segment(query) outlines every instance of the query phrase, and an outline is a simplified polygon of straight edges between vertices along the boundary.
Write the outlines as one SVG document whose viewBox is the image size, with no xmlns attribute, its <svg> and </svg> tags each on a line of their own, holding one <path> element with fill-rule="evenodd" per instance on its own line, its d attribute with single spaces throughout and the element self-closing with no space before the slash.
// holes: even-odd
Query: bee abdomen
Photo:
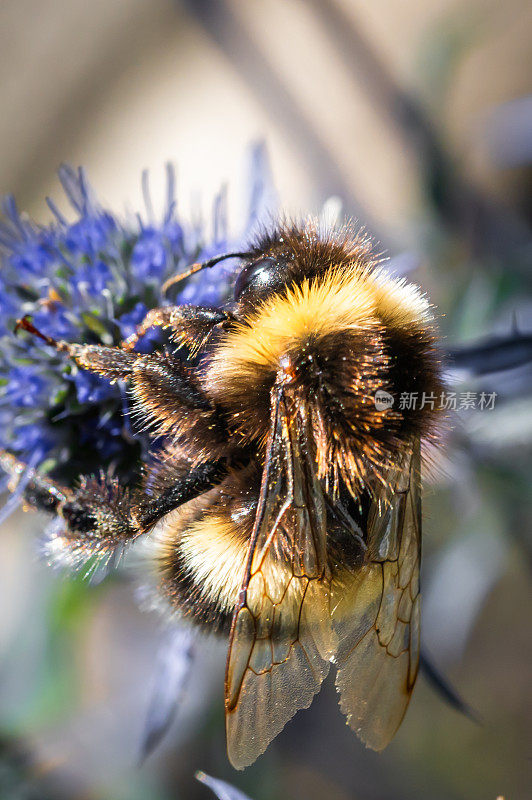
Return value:
<svg viewBox="0 0 532 800">
<path fill-rule="evenodd" d="M 228 633 L 243 579 L 249 541 L 256 505 L 257 492 L 252 493 L 248 487 L 256 481 L 256 476 L 250 476 L 250 469 L 243 469 L 240 474 L 231 474 L 222 485 L 165 517 L 152 535 L 153 543 L 151 556 L 155 573 L 156 591 L 168 610 L 179 613 L 201 627 L 216 633 Z"/>
</svg>

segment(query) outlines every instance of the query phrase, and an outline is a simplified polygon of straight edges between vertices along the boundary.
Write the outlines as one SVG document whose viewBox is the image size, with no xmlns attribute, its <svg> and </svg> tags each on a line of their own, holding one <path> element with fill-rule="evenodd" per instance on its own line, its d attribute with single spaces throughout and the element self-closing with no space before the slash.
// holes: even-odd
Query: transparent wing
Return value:
<svg viewBox="0 0 532 800">
<path fill-rule="evenodd" d="M 382 750 L 393 737 L 405 714 L 417 675 L 419 658 L 419 618 L 420 614 L 419 575 L 421 532 L 420 467 L 420 448 L 417 442 L 403 467 L 389 475 L 389 488 L 373 503 L 368 516 L 367 551 L 364 565 L 355 572 L 343 572 L 332 585 L 332 617 L 339 644 L 335 659 L 337 670 L 336 686 L 340 694 L 340 708 L 347 716 L 348 722 L 366 745 L 376 750 Z"/>
<path fill-rule="evenodd" d="M 272 396 L 271 425 L 258 507 L 249 550 L 246 573 L 231 632 L 226 674 L 226 724 L 229 759 L 237 769 L 253 763 L 299 708 L 309 707 L 329 668 L 329 661 L 335 648 L 330 619 L 329 581 L 326 563 L 326 518 L 323 493 L 315 474 L 314 460 L 309 449 L 308 423 L 303 406 L 294 401 L 289 402 L 280 388 Z"/>
</svg>

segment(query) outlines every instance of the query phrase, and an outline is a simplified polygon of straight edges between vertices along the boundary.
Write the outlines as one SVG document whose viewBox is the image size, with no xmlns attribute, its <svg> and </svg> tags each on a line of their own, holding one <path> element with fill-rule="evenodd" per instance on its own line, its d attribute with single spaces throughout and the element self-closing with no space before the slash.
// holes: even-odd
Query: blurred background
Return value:
<svg viewBox="0 0 532 800">
<path fill-rule="evenodd" d="M 532 567 L 531 521 L 532 371 L 526 357 L 532 328 L 530 194 L 532 147 L 531 48 L 532 6 L 524 0 L 427 0 L 422 4 L 407 0 L 174 0 L 4 0 L 0 5 L 0 193 L 14 193 L 19 205 L 42 223 L 51 219 L 43 198 L 59 194 L 56 171 L 61 161 L 84 166 L 101 202 L 118 213 L 141 208 L 140 172 L 149 168 L 153 198 L 164 197 L 164 162 L 176 164 L 181 215 L 203 210 L 208 219 L 213 193 L 228 182 L 230 217 L 236 227 L 245 201 L 245 155 L 250 142 L 265 140 L 281 208 L 291 213 L 318 213 L 325 203 L 363 221 L 394 259 L 393 266 L 423 285 L 438 308 L 445 348 L 457 353 L 450 379 L 459 391 L 498 392 L 494 411 L 465 410 L 454 415 L 441 474 L 425 492 L 424 646 L 480 718 L 480 724 L 453 710 L 421 678 L 402 729 L 383 755 L 365 750 L 346 726 L 329 681 L 310 709 L 297 715 L 257 764 L 240 774 L 231 769 L 225 755 L 222 692 L 225 645 L 200 643 L 169 734 L 155 752 L 139 765 L 139 749 L 153 687 L 171 643 L 156 617 L 138 610 L 131 582 L 121 577 L 96 586 L 52 574 L 37 558 L 35 542 L 43 520 L 17 512 L 3 525 L 0 542 L 0 797 L 8 799 L 161 800 L 207 798 L 210 791 L 193 777 L 199 769 L 232 783 L 254 800 L 305 798 L 332 800 L 526 798 L 531 782 L 532 659 L 530 571 Z"/>
</svg>

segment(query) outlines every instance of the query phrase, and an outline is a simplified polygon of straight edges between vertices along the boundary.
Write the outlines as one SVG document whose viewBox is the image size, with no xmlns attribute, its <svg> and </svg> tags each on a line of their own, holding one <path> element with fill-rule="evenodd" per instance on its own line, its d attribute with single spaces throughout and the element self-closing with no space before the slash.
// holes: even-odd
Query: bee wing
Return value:
<svg viewBox="0 0 532 800">
<path fill-rule="evenodd" d="M 417 441 L 402 468 L 389 475 L 389 489 L 373 502 L 368 517 L 366 558 L 364 565 L 355 572 L 344 572 L 334 584 L 332 592 L 332 617 L 339 644 L 335 659 L 337 670 L 336 686 L 340 694 L 340 708 L 347 716 L 349 724 L 367 746 L 379 751 L 387 745 L 400 725 L 408 705 L 418 671 L 420 616 L 419 575 L 421 537 L 420 446 Z"/>
<path fill-rule="evenodd" d="M 323 492 L 317 478 L 308 445 L 308 423 L 303 406 L 292 403 L 289 410 L 284 392 L 280 389 L 272 394 L 271 424 L 258 506 L 249 549 L 245 578 L 232 626 L 226 673 L 226 722 L 228 753 L 231 763 L 239 769 L 254 762 L 297 710 L 309 706 L 328 671 L 330 659 L 335 649 L 330 616 L 330 600 L 326 561 L 326 519 Z"/>
</svg>

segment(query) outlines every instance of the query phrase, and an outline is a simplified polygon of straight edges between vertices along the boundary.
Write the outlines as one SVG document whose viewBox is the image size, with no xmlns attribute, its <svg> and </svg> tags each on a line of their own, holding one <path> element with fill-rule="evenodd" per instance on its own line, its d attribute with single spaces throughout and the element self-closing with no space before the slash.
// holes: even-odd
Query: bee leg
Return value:
<svg viewBox="0 0 532 800">
<path fill-rule="evenodd" d="M 118 349 L 89 346 L 78 346 L 73 356 L 79 365 L 112 380 L 124 379 L 128 384 L 135 403 L 134 410 L 156 435 L 179 437 L 198 455 L 200 451 L 214 455 L 226 453 L 228 444 L 227 426 L 223 413 L 205 393 L 194 373 L 179 358 L 168 353 L 156 353 L 143 355 Z"/>
<path fill-rule="evenodd" d="M 227 474 L 230 463 L 226 458 L 200 464 L 159 492 L 150 495 L 143 486 L 124 487 L 113 477 L 102 473 L 98 476 L 83 476 L 77 489 L 64 487 L 33 471 L 24 488 L 23 496 L 25 503 L 34 509 L 57 515 L 65 524 L 53 530 L 45 546 L 45 552 L 49 560 L 61 562 L 75 568 L 82 566 L 90 558 L 109 560 L 114 554 L 121 552 L 140 535 L 148 532 L 166 514 L 219 484 Z M 12 491 L 28 468 L 10 454 L 3 451 L 0 455 L 0 466 L 13 477 Z"/>
<path fill-rule="evenodd" d="M 133 349 L 139 340 L 143 336 L 152 328 L 167 328 L 171 330 L 172 339 L 178 343 L 191 347 L 194 352 L 201 348 L 215 327 L 219 325 L 223 326 L 235 320 L 231 313 L 217 308 L 184 305 L 182 306 L 170 306 L 151 309 L 132 335 L 121 343 L 123 349 L 129 351 Z"/>
<path fill-rule="evenodd" d="M 102 474 L 97 478 L 83 478 L 80 486 L 69 499 L 58 507 L 58 512 L 66 524 L 64 531 L 57 535 L 49 552 L 59 555 L 60 560 L 73 567 L 81 566 L 90 558 L 102 559 L 106 563 L 113 562 L 141 535 L 149 532 L 163 516 L 220 483 L 228 472 L 227 460 L 220 460 L 200 465 L 182 477 L 180 481 L 156 496 L 147 494 L 144 488 L 137 486 L 131 488 L 122 486 L 114 479 Z"/>
<path fill-rule="evenodd" d="M 216 486 L 222 482 L 237 459 L 220 458 L 216 460 L 201 463 L 166 487 L 162 492 L 148 498 L 143 498 L 136 512 L 137 523 L 142 532 L 148 531 L 166 514 Z M 164 480 L 166 476 L 158 475 L 158 481 Z"/>
<path fill-rule="evenodd" d="M 227 432 L 223 415 L 205 394 L 198 380 L 180 359 L 167 353 L 142 354 L 117 348 L 57 341 L 43 334 L 35 328 L 28 318 L 22 318 L 17 324 L 17 329 L 21 328 L 42 339 L 47 344 L 74 359 L 79 366 L 108 379 L 112 382 L 123 380 L 129 383 L 138 411 L 158 435 L 186 435 L 187 440 L 197 449 L 204 449 L 215 455 L 227 451 Z"/>
<path fill-rule="evenodd" d="M 68 499 L 57 507 L 57 511 L 66 523 L 66 531 L 63 538 L 68 547 L 75 553 L 80 550 L 83 557 L 109 555 L 118 548 L 123 549 L 141 535 L 149 532 L 158 521 L 168 513 L 212 488 L 223 480 L 229 468 L 226 458 L 201 464 L 186 474 L 174 485 L 155 495 L 148 494 L 142 486 L 121 486 L 115 478 L 102 473 L 96 477 L 83 477 L 79 487 Z"/>
</svg>

